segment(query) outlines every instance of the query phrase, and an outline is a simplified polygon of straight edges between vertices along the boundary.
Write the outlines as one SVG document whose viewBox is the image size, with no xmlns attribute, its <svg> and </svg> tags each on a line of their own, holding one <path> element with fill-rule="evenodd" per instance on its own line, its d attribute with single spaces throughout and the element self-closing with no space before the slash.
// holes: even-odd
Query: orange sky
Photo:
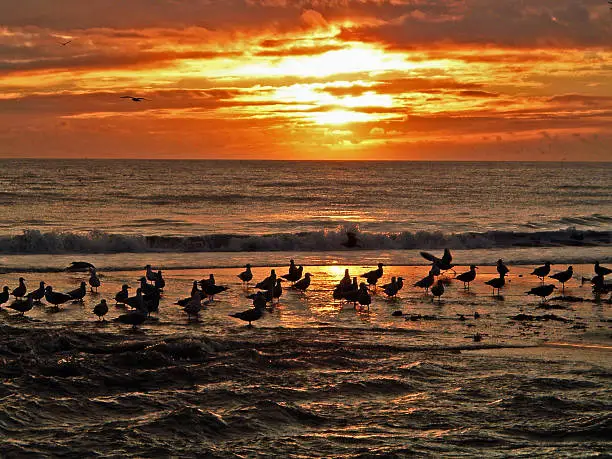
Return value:
<svg viewBox="0 0 612 459">
<path fill-rule="evenodd" d="M 603 0 L 128 0 L 24 0 L 0 3 L 0 157 L 266 158 L 270 159 L 569 160 L 612 160 L 612 12 Z M 151 99 L 137 103 L 119 97 L 129 94 Z M 58 42 L 73 40 L 64 47 Z"/>
</svg>

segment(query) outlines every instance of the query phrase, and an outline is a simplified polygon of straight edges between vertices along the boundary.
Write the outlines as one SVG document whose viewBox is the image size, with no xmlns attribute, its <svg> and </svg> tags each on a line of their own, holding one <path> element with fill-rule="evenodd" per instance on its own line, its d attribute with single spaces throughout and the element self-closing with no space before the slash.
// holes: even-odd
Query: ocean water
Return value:
<svg viewBox="0 0 612 459">
<path fill-rule="evenodd" d="M 612 450 L 612 317 L 609 296 L 592 293 L 593 260 L 612 263 L 612 166 L 608 164 L 474 163 L 373 163 L 178 161 L 10 161 L 0 163 L 0 286 L 16 287 L 20 276 L 32 291 L 42 279 L 57 291 L 71 291 L 90 275 L 63 271 L 72 260 L 95 263 L 102 283 L 99 293 L 87 293 L 83 303 L 67 303 L 57 312 L 43 303 L 20 317 L 5 304 L 0 311 L 0 456 L 139 457 L 472 457 L 476 455 L 549 457 L 605 455 Z M 270 307 L 252 329 L 229 315 L 252 307 L 237 276 L 245 263 L 252 263 L 255 282 L 266 277 L 272 268 L 284 275 L 291 257 L 313 274 L 311 286 L 303 294 L 286 286 L 278 306 Z M 164 271 L 166 285 L 159 309 L 137 331 L 112 320 L 127 311 L 111 301 L 124 282 L 135 289 L 146 263 Z M 347 268 L 356 277 L 380 263 L 385 263 L 382 283 L 402 275 L 405 286 L 393 300 L 379 290 L 373 291 L 370 309 L 334 301 L 331 292 Z M 444 274 L 445 292 L 440 303 L 414 285 L 429 269 L 420 249 L 440 255 L 444 247 L 452 248 L 456 274 L 477 263 L 478 275 L 468 292 L 450 271 Z M 212 274 L 228 289 L 191 321 L 175 301 L 188 295 L 193 281 Z M 553 262 L 552 273 L 574 266 L 573 278 L 545 304 L 525 292 L 540 283 L 530 272 L 545 260 Z M 496 276 L 494 264 L 501 257 L 511 269 L 501 296 L 494 297 L 486 281 Z M 99 322 L 91 310 L 104 297 L 111 305 L 105 321 Z M 348 230 L 356 231 L 360 247 L 349 249 L 342 246 Z"/>
</svg>

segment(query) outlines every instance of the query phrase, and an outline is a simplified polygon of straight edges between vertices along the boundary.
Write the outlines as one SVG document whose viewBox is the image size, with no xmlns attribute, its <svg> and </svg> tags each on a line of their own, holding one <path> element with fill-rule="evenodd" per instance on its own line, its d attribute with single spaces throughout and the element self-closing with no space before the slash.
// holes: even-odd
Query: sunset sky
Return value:
<svg viewBox="0 0 612 459">
<path fill-rule="evenodd" d="M 606 0 L 52 0 L 22 0 L 0 2 L 0 157 L 258 158 L 273 159 L 557 160 L 612 160 L 612 12 Z M 133 102 L 122 95 L 141 96 L 151 100 Z"/>
</svg>

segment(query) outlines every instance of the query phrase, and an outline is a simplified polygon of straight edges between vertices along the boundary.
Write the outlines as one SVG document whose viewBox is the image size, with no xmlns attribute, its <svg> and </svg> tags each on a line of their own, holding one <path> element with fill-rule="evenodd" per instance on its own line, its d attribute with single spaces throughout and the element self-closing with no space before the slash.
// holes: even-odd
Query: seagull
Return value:
<svg viewBox="0 0 612 459">
<path fill-rule="evenodd" d="M 198 289 L 198 281 L 193 281 L 192 287 L 191 291 L 190 296 L 182 299 L 180 299 L 174 304 L 177 304 L 181 306 L 185 306 L 195 297 L 199 298 L 200 302 L 202 299 L 203 292 Z"/>
<path fill-rule="evenodd" d="M 114 319 L 114 321 L 129 325 L 132 325 L 132 329 L 136 329 L 138 325 L 140 325 L 146 320 L 147 316 L 146 312 L 140 309 L 136 309 L 120 316 Z"/>
<path fill-rule="evenodd" d="M 2 291 L 0 294 L 0 308 L 4 303 L 8 302 L 10 296 L 9 292 L 9 288 L 8 286 L 4 286 Z"/>
<path fill-rule="evenodd" d="M 280 276 L 284 279 L 293 283 L 294 283 L 301 279 L 302 278 L 303 270 L 303 266 L 300 265 L 300 266 L 291 272 L 291 270 L 288 274 Z"/>
<path fill-rule="evenodd" d="M 58 42 L 58 44 L 62 46 L 66 46 L 67 45 L 73 41 L 71 38 L 70 40 L 68 40 L 64 42 Z"/>
<path fill-rule="evenodd" d="M 403 277 L 397 277 L 396 280 L 396 284 L 398 292 L 403 288 Z M 391 282 L 380 287 L 384 290 L 391 286 L 393 282 Z"/>
<path fill-rule="evenodd" d="M 164 279 L 162 275 L 162 271 L 158 270 L 154 284 L 155 286 L 158 290 L 163 292 L 164 288 L 166 284 Z"/>
<path fill-rule="evenodd" d="M 101 285 L 100 280 L 97 275 L 95 268 L 94 268 L 90 270 L 91 275 L 90 273 L 89 283 L 91 292 L 94 292 L 94 287 L 95 289 L 95 293 L 99 292 L 98 291 L 98 287 Z"/>
<path fill-rule="evenodd" d="M 102 299 L 101 302 L 94 307 L 93 312 L 96 315 L 101 319 L 104 320 L 104 314 L 105 316 L 108 312 L 108 307 L 107 303 L 105 299 Z"/>
<path fill-rule="evenodd" d="M 136 291 L 136 295 L 135 296 L 126 298 L 123 302 L 126 305 L 139 310 L 144 311 L 144 303 L 142 295 L 142 291 L 139 287 Z"/>
<path fill-rule="evenodd" d="M 427 252 L 420 252 L 420 255 L 424 258 L 430 261 L 442 271 L 453 270 L 451 269 L 455 266 L 451 263 L 452 259 L 452 255 L 449 249 L 445 247 L 443 257 L 439 258 Z"/>
<path fill-rule="evenodd" d="M 115 300 L 117 305 L 121 304 L 125 304 L 125 301 L 129 296 L 128 288 L 129 290 L 130 288 L 127 284 L 123 284 L 121 289 L 115 296 Z"/>
<path fill-rule="evenodd" d="M 146 278 L 148 282 L 154 283 L 157 278 L 157 274 L 153 272 L 152 268 L 150 264 L 148 264 L 145 266 L 146 274 Z"/>
<path fill-rule="evenodd" d="M 422 279 L 418 281 L 413 285 L 416 287 L 420 287 L 425 289 L 425 293 L 427 293 L 434 282 L 434 275 L 430 272 L 427 276 Z"/>
<path fill-rule="evenodd" d="M 274 269 L 272 269 L 271 272 L 270 276 L 269 276 L 262 281 L 256 284 L 255 288 L 262 290 L 271 290 L 276 284 L 276 273 Z"/>
<path fill-rule="evenodd" d="M 357 302 L 362 306 L 367 306 L 368 310 L 371 303 L 371 296 L 369 292 L 366 284 L 362 282 L 359 289 L 357 296 Z"/>
<path fill-rule="evenodd" d="M 383 289 L 384 293 L 389 297 L 395 297 L 397 294 L 399 290 L 397 283 L 396 277 L 392 277 L 391 283 L 384 286 Z"/>
<path fill-rule="evenodd" d="M 359 277 L 367 279 L 368 285 L 371 285 L 376 286 L 377 281 L 383 276 L 383 263 L 378 263 L 378 268 L 375 270 L 370 271 L 363 274 Z"/>
<path fill-rule="evenodd" d="M 276 299 L 276 303 L 279 303 L 281 297 L 283 292 L 282 285 L 280 284 L 284 281 L 281 279 L 277 279 L 277 283 L 273 290 L 272 291 L 272 301 L 273 303 L 275 298 Z"/>
<path fill-rule="evenodd" d="M 26 290 L 25 279 L 21 276 L 19 279 L 19 286 L 12 291 L 11 295 L 15 297 L 16 298 L 21 299 L 25 296 L 27 289 Z"/>
<path fill-rule="evenodd" d="M 499 277 L 491 279 L 485 282 L 485 283 L 493 288 L 493 296 L 495 296 L 495 291 L 497 288 L 498 294 L 499 296 L 500 294 L 500 289 L 504 287 L 505 283 L 505 273 L 499 273 Z M 498 266 L 499 268 L 499 263 Z"/>
<path fill-rule="evenodd" d="M 568 266 L 567 270 L 559 272 L 550 276 L 549 277 L 554 279 L 558 281 L 562 284 L 562 295 L 564 295 L 564 286 L 565 282 L 566 282 L 572 278 L 573 274 L 573 266 Z"/>
<path fill-rule="evenodd" d="M 296 267 L 295 262 L 293 259 L 290 259 L 290 264 L 288 274 L 289 275 L 295 274 L 298 268 Z"/>
<path fill-rule="evenodd" d="M 20 315 L 24 315 L 24 313 L 31 310 L 33 306 L 33 298 L 31 297 L 27 297 L 27 299 L 23 300 L 16 300 L 8 306 L 10 308 L 16 311 L 20 312 Z"/>
<path fill-rule="evenodd" d="M 546 297 L 552 294 L 553 290 L 557 287 L 549 283 L 549 285 L 543 285 L 536 287 L 532 288 L 530 291 L 526 292 L 526 294 L 531 295 L 535 295 L 541 297 L 543 302 L 547 301 Z"/>
<path fill-rule="evenodd" d="M 444 293 L 445 289 L 444 288 L 443 282 L 440 278 L 437 282 L 431 289 L 432 295 L 433 295 L 432 302 L 434 301 L 436 297 L 438 297 L 438 301 L 440 304 L 441 298 L 441 297 Z"/>
<path fill-rule="evenodd" d="M 497 271 L 500 275 L 501 277 L 502 273 L 504 276 L 509 273 L 509 270 L 505 264 L 504 264 L 502 259 L 500 257 L 497 262 Z"/>
<path fill-rule="evenodd" d="M 309 273 L 305 273 L 304 278 L 294 284 L 293 284 L 292 288 L 302 291 L 304 291 L 310 286 L 311 280 L 312 275 Z"/>
<path fill-rule="evenodd" d="M 470 270 L 466 272 L 460 274 L 456 276 L 456 279 L 463 282 L 464 284 L 464 288 L 465 290 L 469 290 L 470 286 L 469 284 L 476 278 L 476 269 L 479 269 L 474 265 L 470 265 Z"/>
<path fill-rule="evenodd" d="M 44 296 L 45 292 L 45 282 L 41 281 L 39 285 L 39 288 L 27 294 L 28 297 L 32 297 L 34 302 L 39 304 L 41 300 Z"/>
<path fill-rule="evenodd" d="M 85 282 L 81 282 L 79 287 L 69 292 L 67 292 L 67 295 L 71 297 L 74 301 L 79 302 L 83 302 L 83 298 L 85 297 L 87 291 L 86 288 L 86 284 Z"/>
<path fill-rule="evenodd" d="M 143 294 L 149 294 L 158 293 L 158 289 L 154 285 L 150 284 L 147 283 L 147 281 L 146 277 L 141 277 L 140 280 L 140 287 L 142 291 Z"/>
<path fill-rule="evenodd" d="M 544 265 L 539 267 L 535 268 L 531 274 L 537 276 L 542 281 L 542 285 L 544 283 L 544 279 L 550 272 L 551 267 L 551 263 L 547 261 Z"/>
<path fill-rule="evenodd" d="M 264 309 L 266 305 L 266 301 L 263 292 L 258 292 L 253 300 L 254 308 L 244 311 L 232 314 L 229 314 L 229 316 L 248 322 L 248 327 L 252 327 L 252 322 L 258 320 L 262 317 Z"/>
<path fill-rule="evenodd" d="M 45 300 L 49 303 L 53 305 L 58 309 L 58 306 L 69 301 L 73 301 L 75 299 L 71 296 L 60 292 L 53 292 L 52 287 L 48 285 L 45 290 Z"/>
<path fill-rule="evenodd" d="M 229 289 L 228 287 L 224 286 L 220 286 L 207 282 L 205 283 L 201 283 L 202 291 L 208 296 L 210 301 L 214 301 L 214 297 L 215 295 L 223 292 Z"/>
<path fill-rule="evenodd" d="M 196 294 L 185 304 L 183 310 L 188 314 L 188 321 L 193 316 L 197 317 L 199 313 L 202 309 L 201 298 L 199 294 Z"/>
<path fill-rule="evenodd" d="M 252 272 L 251 271 L 251 265 L 247 263 L 245 266 L 246 270 L 242 272 L 237 276 L 248 288 L 248 283 L 252 280 L 253 276 Z"/>
<path fill-rule="evenodd" d="M 125 96 L 121 96 L 120 98 L 125 99 L 130 99 L 135 102 L 147 101 L 151 100 L 144 97 L 138 97 L 126 95 Z"/>
<path fill-rule="evenodd" d="M 599 261 L 596 261 L 594 265 L 594 270 L 596 274 L 601 276 L 603 277 L 611 273 L 612 273 L 612 269 L 602 266 L 600 266 Z"/>
</svg>

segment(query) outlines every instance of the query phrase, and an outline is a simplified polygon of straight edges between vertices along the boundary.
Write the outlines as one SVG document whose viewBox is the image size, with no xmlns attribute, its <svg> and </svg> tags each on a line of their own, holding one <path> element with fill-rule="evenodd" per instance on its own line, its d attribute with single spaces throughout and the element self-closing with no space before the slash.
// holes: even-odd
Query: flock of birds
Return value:
<svg viewBox="0 0 612 459">
<path fill-rule="evenodd" d="M 147 264 L 134 295 L 130 296 L 130 285 L 124 284 L 114 297 L 116 306 L 132 309 L 113 320 L 136 327 L 141 324 L 153 313 L 159 311 L 159 305 L 166 284 L 161 271 L 155 271 Z M 288 273 L 278 276 L 275 269 L 271 269 L 269 276 L 254 285 L 257 292 L 245 295 L 252 301 L 253 307 L 245 311 L 234 313 L 229 316 L 248 322 L 248 326 L 262 317 L 266 308 L 274 306 L 283 294 L 283 282 L 291 283 L 290 288 L 303 293 L 310 287 L 312 275 L 290 260 Z M 66 292 L 56 292 L 42 280 L 37 289 L 27 292 L 25 279 L 20 277 L 18 286 L 10 292 L 9 286 L 4 286 L 0 295 L 0 308 L 5 306 L 22 314 L 31 310 L 34 304 L 42 304 L 43 299 L 56 310 L 65 303 L 82 303 L 87 293 L 87 283 L 82 281 L 77 289 Z M 478 266 L 470 265 L 469 270 L 459 274 L 455 273 L 450 250 L 445 249 L 441 258 L 427 252 L 420 252 L 431 264 L 428 275 L 412 284 L 424 290 L 426 296 L 431 292 L 432 300 L 440 302 L 450 278 L 441 274 L 451 271 L 455 274 L 455 279 L 463 283 L 463 289 L 469 291 L 471 283 L 476 280 Z M 372 301 L 372 292 L 376 291 L 384 273 L 384 263 L 379 263 L 377 268 L 360 275 L 361 283 L 346 270 L 343 277 L 332 291 L 333 299 L 353 304 L 353 308 L 362 307 L 369 308 Z M 190 294 L 174 303 L 180 306 L 190 319 L 198 316 L 200 312 L 215 300 L 215 296 L 227 291 L 229 287 L 216 284 L 214 274 L 210 274 L 208 279 L 193 282 Z M 544 303 L 557 287 L 553 284 L 544 284 L 547 277 L 560 282 L 563 296 L 565 284 L 573 278 L 573 267 L 551 274 L 551 263 L 547 262 L 542 266 L 535 268 L 531 274 L 540 280 L 540 285 L 532 288 L 525 294 L 539 296 Z M 605 282 L 605 277 L 611 274 L 612 270 L 595 262 L 594 268 L 595 276 L 590 279 L 582 278 L 582 282 L 590 280 L 596 295 L 612 293 L 612 283 Z M 97 293 L 101 283 L 95 267 L 88 262 L 73 262 L 66 270 L 74 272 L 89 271 L 88 283 L 91 293 Z M 492 288 L 493 295 L 499 295 L 506 283 L 505 279 L 510 271 L 500 258 L 496 265 L 498 276 L 483 282 Z M 395 298 L 404 285 L 403 277 L 392 277 L 391 281 L 381 286 L 382 291 L 388 298 Z M 253 277 L 250 264 L 246 264 L 245 269 L 238 276 L 248 294 Z M 109 310 L 107 299 L 102 299 L 93 309 L 93 313 L 102 321 Z M 15 300 L 9 303 L 11 295 Z"/>
</svg>

